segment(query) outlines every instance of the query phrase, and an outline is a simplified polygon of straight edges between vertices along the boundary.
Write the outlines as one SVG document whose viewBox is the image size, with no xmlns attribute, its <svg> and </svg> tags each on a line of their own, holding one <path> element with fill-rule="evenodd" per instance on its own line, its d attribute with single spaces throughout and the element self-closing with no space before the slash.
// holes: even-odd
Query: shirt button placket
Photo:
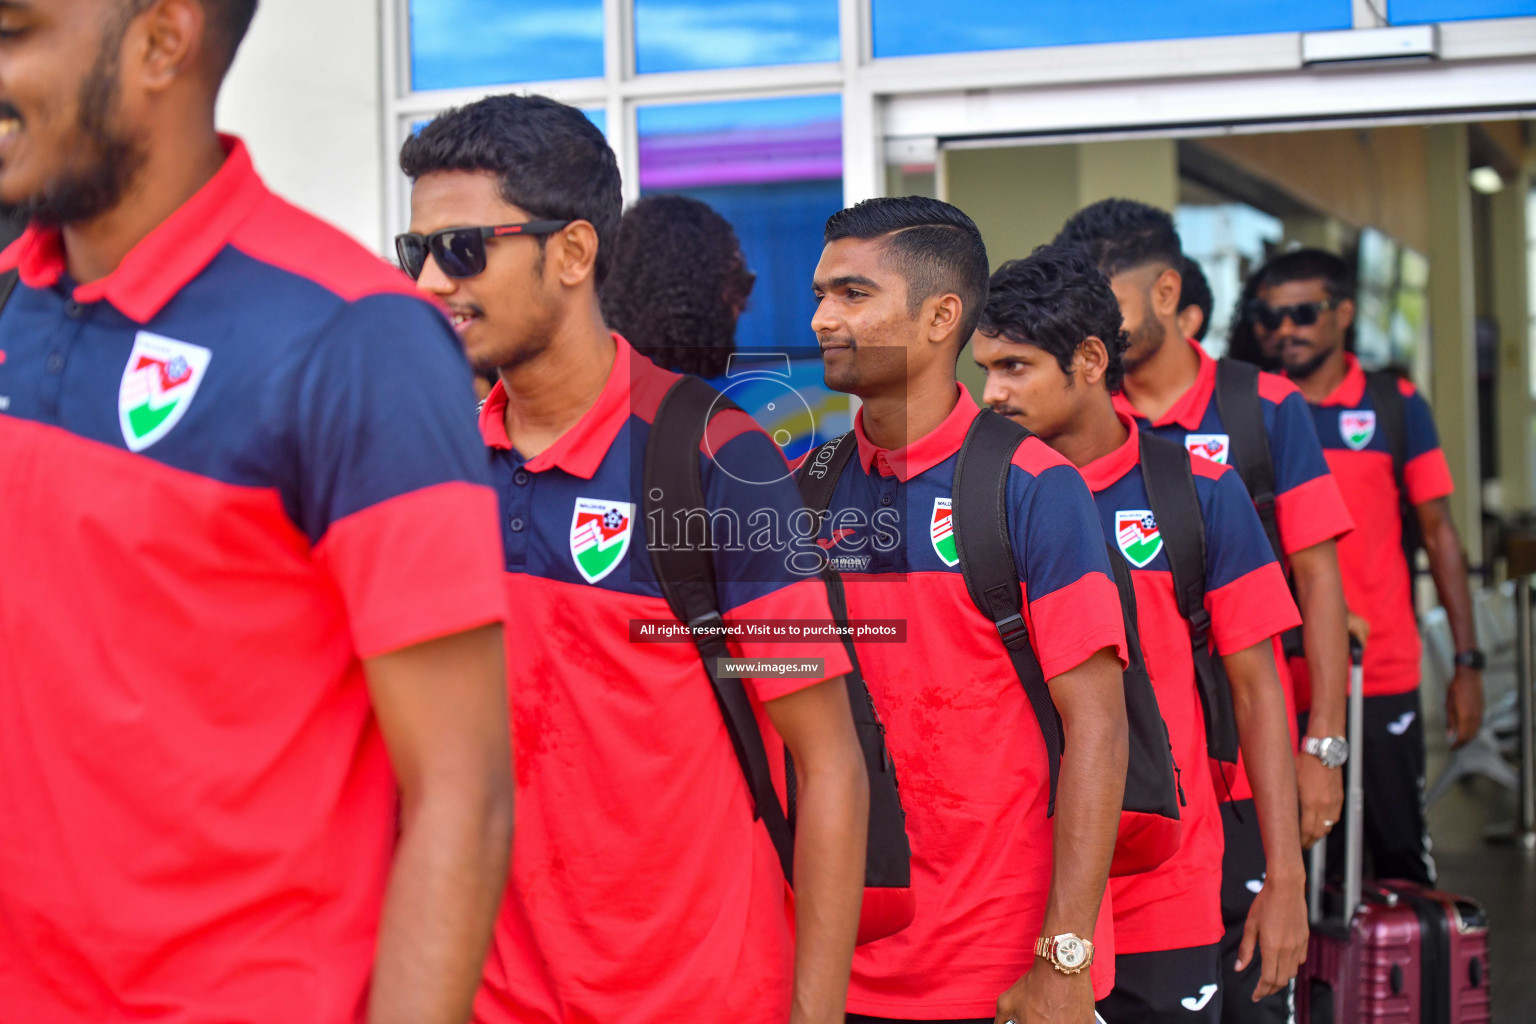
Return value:
<svg viewBox="0 0 1536 1024">
<path fill-rule="evenodd" d="M 507 545 L 507 561 L 509 567 L 525 568 L 527 563 L 527 549 L 532 526 L 531 517 L 531 503 L 534 477 L 526 469 L 518 468 L 512 475 L 513 486 L 508 497 L 506 529 Z"/>
</svg>

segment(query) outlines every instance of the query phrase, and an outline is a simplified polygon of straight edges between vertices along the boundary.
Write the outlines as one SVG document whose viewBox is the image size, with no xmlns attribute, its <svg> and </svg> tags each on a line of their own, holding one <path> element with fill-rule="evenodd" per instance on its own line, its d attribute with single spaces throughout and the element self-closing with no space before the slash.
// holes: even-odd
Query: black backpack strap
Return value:
<svg viewBox="0 0 1536 1024">
<path fill-rule="evenodd" d="M 1402 523 L 1402 545 L 1411 578 L 1417 570 L 1417 553 L 1422 544 L 1422 536 L 1416 511 L 1408 496 L 1405 472 L 1407 457 L 1407 415 L 1404 397 L 1399 389 L 1397 375 L 1387 370 L 1366 372 L 1366 390 L 1376 414 L 1378 427 L 1384 433 L 1392 456 L 1394 475 L 1399 497 L 1399 512 Z"/>
<path fill-rule="evenodd" d="M 1189 452 L 1182 446 L 1143 431 L 1139 440 L 1144 483 L 1169 563 L 1177 607 L 1189 625 L 1193 659 L 1204 712 L 1208 750 L 1213 759 L 1235 764 L 1238 754 L 1238 738 L 1230 686 L 1220 661 L 1212 657 L 1210 646 L 1211 617 L 1205 606 L 1207 557 L 1203 517 L 1195 487 Z"/>
<path fill-rule="evenodd" d="M 2 311 L 8 303 L 19 280 L 19 271 L 13 270 L 0 275 L 0 311 Z"/>
<path fill-rule="evenodd" d="M 1048 816 L 1053 814 L 1063 743 L 1063 728 L 1037 657 L 1030 644 L 1021 587 L 1008 532 L 1009 517 L 1007 501 L 1008 469 L 1016 450 L 1031 434 L 1004 416 L 984 411 L 975 416 L 958 455 L 952 489 L 954 535 L 962 573 L 973 603 L 995 626 L 1019 678 L 1041 728 L 1048 757 L 1049 779 Z"/>
<path fill-rule="evenodd" d="M 808 454 L 795 474 L 802 498 L 806 507 L 820 516 L 827 510 L 841 474 L 857 448 L 857 441 L 851 430 L 828 441 Z"/>
<path fill-rule="evenodd" d="M 1250 363 L 1224 358 L 1216 363 L 1215 398 L 1220 418 L 1228 434 L 1231 457 L 1251 496 L 1277 560 L 1286 565 L 1276 517 L 1276 486 L 1274 466 L 1258 390 L 1260 370 Z"/>
<path fill-rule="evenodd" d="M 675 528 L 678 546 L 666 545 L 667 523 L 681 524 L 689 510 L 706 509 L 698 455 L 707 423 L 716 412 L 738 408 L 699 378 L 685 375 L 673 384 L 660 404 L 649 434 L 645 456 L 643 489 L 648 550 L 661 589 L 674 615 L 690 627 L 752 797 L 755 815 L 763 820 L 778 855 L 786 880 L 792 879 L 794 837 L 773 786 L 768 758 L 751 702 L 742 679 L 720 677 L 717 659 L 732 657 L 723 635 L 711 544 L 708 535 L 700 546 L 689 545 L 680 526 Z"/>
</svg>

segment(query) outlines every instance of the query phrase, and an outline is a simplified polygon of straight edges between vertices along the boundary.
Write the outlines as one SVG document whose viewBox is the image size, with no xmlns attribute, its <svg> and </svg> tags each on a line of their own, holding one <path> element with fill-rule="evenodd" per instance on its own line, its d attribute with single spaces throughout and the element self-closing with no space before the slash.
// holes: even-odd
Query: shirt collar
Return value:
<svg viewBox="0 0 1536 1024">
<path fill-rule="evenodd" d="M 1118 419 L 1128 429 L 1128 436 L 1124 443 L 1115 449 L 1080 468 L 1080 472 L 1091 491 L 1096 493 L 1105 489 L 1125 476 L 1140 460 L 1139 433 L 1134 416 L 1117 410 Z"/>
<path fill-rule="evenodd" d="M 180 207 L 139 241 L 108 276 L 74 287 L 73 298 L 82 304 L 105 300 L 136 323 L 146 324 L 224 248 L 233 232 L 262 199 L 270 194 L 254 169 L 244 142 L 232 136 L 219 136 L 227 156 L 217 173 Z M 0 272 L 18 270 L 22 282 L 32 288 L 49 288 L 56 285 L 65 272 L 65 257 L 60 230 L 33 224 L 0 254 Z"/>
<path fill-rule="evenodd" d="M 896 450 L 881 449 L 866 437 L 862 427 L 862 407 L 855 418 L 854 427 L 860 462 L 867 474 L 895 475 L 900 482 L 906 482 L 939 464 L 959 450 L 963 443 L 971 423 L 980 410 L 965 387 L 957 383 L 958 399 L 954 408 L 941 424 L 924 436 Z"/>
<path fill-rule="evenodd" d="M 1162 417 L 1152 423 L 1152 427 L 1164 427 L 1176 424 L 1189 431 L 1196 431 L 1200 427 L 1214 392 L 1217 362 L 1194 339 L 1186 339 L 1187 343 L 1193 347 L 1199 360 L 1199 367 L 1196 381 L 1170 408 Z M 1134 417 L 1143 418 L 1122 391 L 1114 397 L 1115 406 L 1118 411 Z"/>
<path fill-rule="evenodd" d="M 1342 406 L 1351 408 L 1358 407 L 1362 402 L 1366 388 L 1366 377 L 1363 369 L 1353 354 L 1345 353 L 1346 373 L 1340 384 L 1318 404 L 1325 406 Z"/>
<path fill-rule="evenodd" d="M 648 360 L 634 358 L 632 348 L 622 336 L 613 333 L 616 348 L 614 361 L 604 388 L 591 408 L 551 446 L 527 461 L 526 468 L 536 473 L 557 467 L 575 477 L 591 480 L 632 410 L 632 400 L 638 391 L 664 390 L 676 376 L 660 369 Z M 508 450 L 514 448 L 505 427 L 505 414 L 508 398 L 504 383 L 498 380 L 480 410 L 479 425 L 483 440 L 490 448 Z"/>
</svg>

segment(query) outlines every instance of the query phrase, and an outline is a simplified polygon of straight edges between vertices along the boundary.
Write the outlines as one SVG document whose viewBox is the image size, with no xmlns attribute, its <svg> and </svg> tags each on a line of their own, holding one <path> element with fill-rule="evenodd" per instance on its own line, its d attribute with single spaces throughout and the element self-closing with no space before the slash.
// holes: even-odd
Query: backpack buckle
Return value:
<svg viewBox="0 0 1536 1024">
<path fill-rule="evenodd" d="M 1202 607 L 1195 610 L 1188 620 L 1191 628 L 1192 637 L 1203 642 L 1209 637 L 1212 621 L 1210 613 Z"/>
<path fill-rule="evenodd" d="M 713 609 L 692 619 L 687 624 L 691 635 L 698 636 L 701 630 L 708 630 L 707 635 L 713 637 L 723 637 L 726 631 L 722 616 L 718 610 Z"/>
<path fill-rule="evenodd" d="M 1016 613 L 994 623 L 1005 647 L 1012 649 L 1018 649 L 1028 642 L 1028 629 L 1021 614 Z"/>
</svg>

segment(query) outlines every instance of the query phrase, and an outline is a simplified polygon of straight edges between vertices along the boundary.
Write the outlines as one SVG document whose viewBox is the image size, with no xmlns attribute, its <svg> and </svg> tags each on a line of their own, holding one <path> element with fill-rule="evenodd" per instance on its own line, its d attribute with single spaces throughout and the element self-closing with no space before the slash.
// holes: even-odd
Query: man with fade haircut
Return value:
<svg viewBox="0 0 1536 1024">
<path fill-rule="evenodd" d="M 1482 722 L 1484 653 L 1478 649 L 1467 567 L 1447 502 L 1454 486 L 1428 404 L 1411 383 L 1387 371 L 1366 372 L 1349 348 L 1355 309 L 1353 281 L 1344 259 L 1322 250 L 1302 249 L 1274 257 L 1255 274 L 1256 299 L 1246 313 L 1265 355 L 1279 363 L 1307 399 L 1327 458 L 1356 522 L 1370 525 L 1339 540 L 1339 552 L 1345 595 L 1352 616 L 1364 620 L 1369 639 L 1364 657 L 1364 836 L 1376 877 L 1409 879 L 1429 886 L 1436 878 L 1424 810 L 1425 753 L 1419 688 L 1421 656 L 1409 561 L 1422 543 L 1456 645 L 1455 674 L 1446 692 L 1445 718 L 1453 747 L 1475 738 Z M 1303 713 L 1311 709 L 1311 693 L 1305 664 L 1295 665 L 1298 703 Z M 1331 850 L 1330 864 L 1341 864 L 1342 850 Z"/>
<path fill-rule="evenodd" d="M 1125 379 L 1116 407 L 1137 419 L 1138 427 L 1182 444 L 1194 455 L 1236 466 L 1244 475 L 1276 554 L 1287 565 L 1301 615 L 1305 657 L 1313 682 L 1314 708 L 1307 739 L 1330 740 L 1328 757 L 1296 753 L 1303 844 L 1309 847 L 1336 825 L 1342 811 L 1341 759 L 1334 756 L 1343 744 L 1348 658 L 1343 595 L 1334 541 L 1354 525 L 1319 446 L 1306 404 L 1294 385 L 1275 375 L 1259 374 L 1241 398 L 1242 408 L 1222 408 L 1218 378 L 1229 373 L 1181 332 L 1177 321 L 1184 255 L 1171 216 L 1156 207 L 1130 200 L 1110 199 L 1086 207 L 1067 222 L 1055 242 L 1082 247 L 1108 278 L 1120 305 L 1130 340 L 1124 357 Z M 1226 839 L 1223 870 L 1224 970 L 1236 971 L 1237 951 L 1255 894 L 1265 885 L 1301 891 L 1305 880 L 1267 868 L 1247 774 L 1242 764 L 1222 807 Z M 1248 997 L 1260 982 L 1262 964 L 1252 960 L 1227 978 L 1226 1020 L 1286 1020 L 1290 1014 L 1290 992 L 1277 993 L 1255 1008 Z M 1267 443 L 1273 488 L 1255 495 L 1249 468 L 1263 461 L 1252 446 Z M 1289 707 L 1295 707 L 1291 681 L 1278 640 L 1276 653 Z M 1253 424 L 1253 436 L 1243 437 L 1244 422 Z"/>
<path fill-rule="evenodd" d="M 1128 742 L 1122 679 L 1126 643 L 1121 608 L 1089 494 L 1078 472 L 1036 438 L 1023 441 L 1008 469 L 1006 519 L 1031 638 L 1066 736 L 1054 816 L 1050 817 L 1047 750 L 1039 723 L 996 626 L 972 604 L 954 547 L 930 527 L 949 514 L 959 452 L 980 409 L 955 378 L 956 361 L 986 301 L 988 264 L 983 240 L 969 216 L 947 203 L 920 197 L 869 200 L 830 217 L 813 286 L 819 302 L 814 319 L 828 387 L 859 396 L 852 452 L 833 491 L 819 542 L 833 554 L 868 554 L 863 570 L 843 572 L 850 618 L 906 620 L 905 644 L 859 643 L 856 653 L 887 734 L 908 815 L 916 918 L 907 929 L 855 951 L 848 1021 L 947 1020 L 1084 1024 L 1113 983 L 1113 943 L 1104 895 L 1123 791 Z M 833 523 L 873 522 L 878 511 L 895 512 L 883 544 L 876 528 L 832 531 Z M 1094 953 L 1066 964 L 1056 954 L 1063 946 Z"/>
<path fill-rule="evenodd" d="M 512 811 L 500 592 L 494 549 L 497 515 L 483 451 L 462 412 L 473 398 L 465 359 L 443 317 L 373 253 L 267 191 L 240 140 L 214 132 L 215 97 L 256 6 L 253 0 L 11 0 L 0 5 L 0 204 L 31 223 L 0 260 L 0 752 L 0 1018 L 68 1024 L 135 1021 L 459 1024 L 469 1012 L 505 875 Z"/>
<path fill-rule="evenodd" d="M 1164 440 L 1142 437 L 1133 417 L 1114 408 L 1127 341 L 1115 296 L 1096 266 L 1076 250 L 1046 245 L 1025 259 L 1007 262 L 992 276 L 987 306 L 971 344 L 977 363 L 987 372 L 986 402 L 1076 464 L 1094 496 L 1105 539 L 1126 561 L 1134 584 L 1139 637 L 1180 775 L 1182 833 L 1178 853 L 1150 872 L 1112 879 L 1116 960 L 1115 990 L 1098 1005 L 1107 1022 L 1219 1022 L 1222 1008 L 1220 942 L 1223 932 L 1218 885 L 1224 843 L 1219 810 L 1207 758 L 1207 736 L 1190 636 L 1176 596 L 1171 545 L 1183 539 L 1158 527 L 1155 493 L 1192 488 L 1203 528 L 1204 598 L 1213 646 L 1225 665 L 1239 735 L 1253 781 L 1258 821 L 1275 876 L 1294 876 L 1302 870 L 1290 739 L 1271 641 L 1301 620 L 1240 477 L 1224 465 L 1190 457 Z M 1260 997 L 1288 985 L 1306 951 L 1308 930 L 1302 894 L 1267 886 L 1258 896 L 1238 955 L 1246 963 L 1263 942 L 1264 968 Z M 1164 445 L 1163 460 L 1142 458 L 1147 445 Z"/>
<path fill-rule="evenodd" d="M 479 1024 L 610 1021 L 832 1024 L 842 1016 L 864 876 L 868 781 L 842 676 L 851 666 L 838 640 L 796 644 L 733 635 L 729 647 L 740 657 L 790 656 L 821 661 L 819 674 L 749 679 L 748 686 L 793 758 L 798 781 L 793 904 L 775 848 L 755 809 L 699 652 L 693 643 L 631 642 L 631 622 L 676 622 L 660 586 L 644 520 L 643 461 L 662 399 L 681 378 L 652 363 L 604 325 L 598 302 L 622 208 L 618 165 L 601 132 L 579 110 L 540 96 L 497 96 L 445 112 L 405 143 L 399 162 L 412 183 L 411 231 L 396 240 L 401 261 L 421 289 L 446 304 L 473 365 L 500 373 L 478 421 L 501 502 L 505 581 L 517 614 L 508 625 L 520 824 L 511 877 L 474 1015 Z M 714 540 L 710 550 L 718 608 L 726 624 L 831 618 L 825 584 L 792 571 L 788 550 L 746 544 L 720 524 L 762 516 L 788 523 L 803 508 L 781 451 L 745 413 L 728 410 L 710 420 L 696 457 Z"/>
</svg>

